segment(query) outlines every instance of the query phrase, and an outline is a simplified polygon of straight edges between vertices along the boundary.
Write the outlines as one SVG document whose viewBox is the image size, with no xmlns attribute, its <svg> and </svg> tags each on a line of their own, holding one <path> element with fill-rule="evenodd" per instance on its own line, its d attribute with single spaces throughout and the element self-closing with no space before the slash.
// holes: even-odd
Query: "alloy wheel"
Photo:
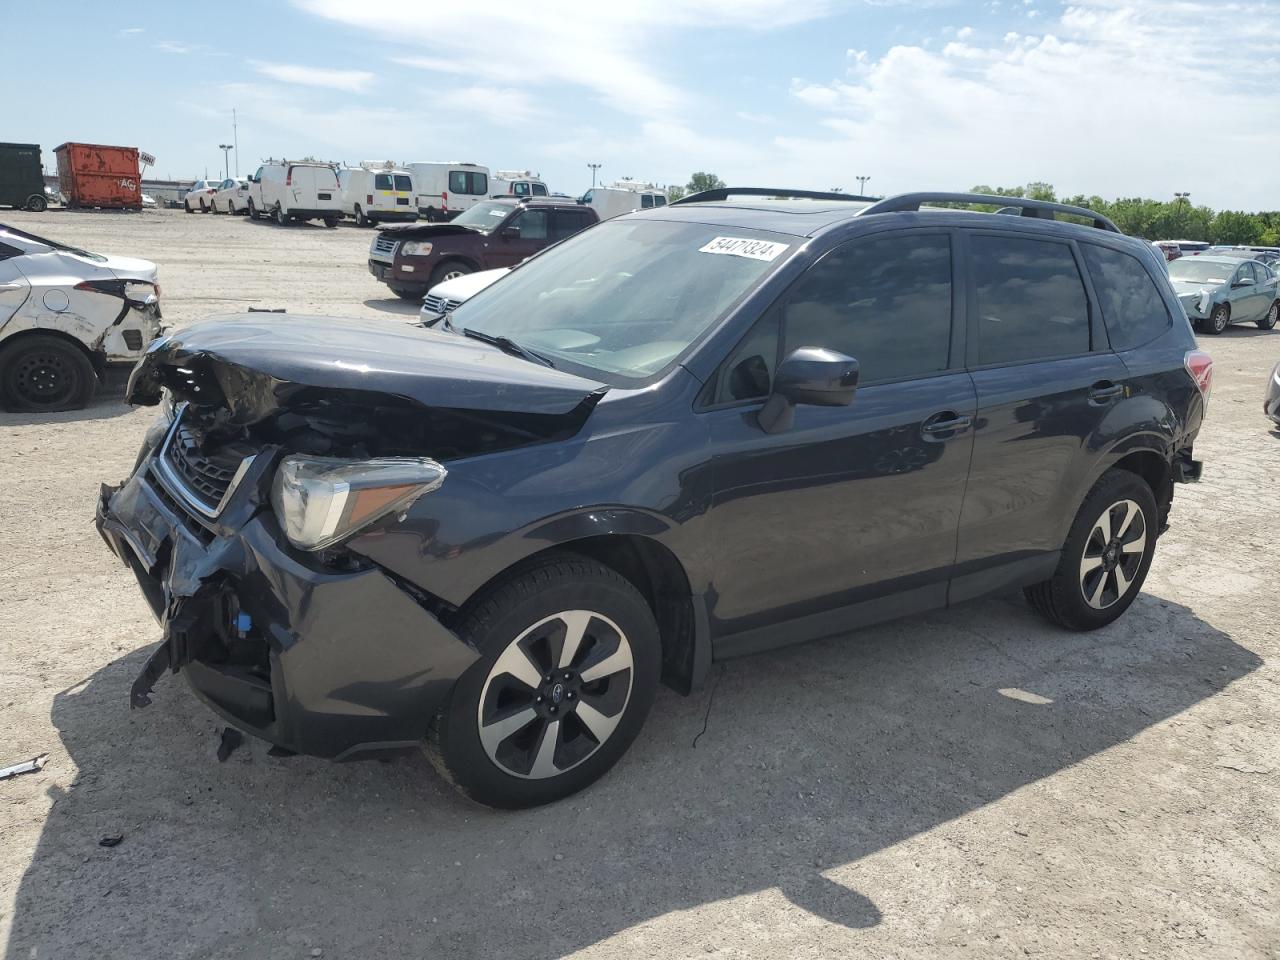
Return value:
<svg viewBox="0 0 1280 960">
<path fill-rule="evenodd" d="M 552 615 L 532 625 L 512 641 L 492 665 L 481 694 L 477 717 L 480 742 L 491 761 L 507 774 L 526 779 L 547 779 L 568 771 L 590 757 L 609 739 L 624 715 L 631 695 L 634 664 L 630 641 L 611 619 L 589 610 L 569 610 Z"/>
<path fill-rule="evenodd" d="M 452 280 L 466 275 L 467 271 L 456 269 L 444 273 L 442 277 L 442 281 Z"/>
<path fill-rule="evenodd" d="M 1136 578 L 1147 548 L 1147 528 L 1142 510 L 1135 501 L 1126 498 L 1106 508 L 1095 523 L 1085 543 L 1079 571 L 1080 586 L 1084 597 L 1089 606 L 1099 610 L 1107 609 L 1128 594 Z"/>
</svg>

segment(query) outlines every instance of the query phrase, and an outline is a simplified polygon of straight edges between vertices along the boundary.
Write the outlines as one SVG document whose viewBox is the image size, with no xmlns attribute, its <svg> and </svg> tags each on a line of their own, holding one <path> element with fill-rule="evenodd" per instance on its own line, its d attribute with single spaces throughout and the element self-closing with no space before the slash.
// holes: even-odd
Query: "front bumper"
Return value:
<svg viewBox="0 0 1280 960">
<path fill-rule="evenodd" d="M 258 455 L 215 519 L 200 519 L 184 507 L 182 495 L 155 468 L 155 454 L 146 455 L 132 477 L 119 488 L 103 486 L 97 510 L 96 526 L 113 553 L 130 567 L 165 636 L 133 687 L 132 706 L 147 706 L 152 686 L 166 670 L 181 671 L 199 697 L 237 727 L 291 751 L 342 761 L 412 747 L 421 741 L 439 705 L 476 655 L 405 590 L 373 564 L 364 561 L 357 570 L 332 570 L 286 543 L 265 498 L 276 455 Z"/>
<path fill-rule="evenodd" d="M 424 293 L 429 285 L 430 270 L 433 265 L 430 261 L 419 263 L 409 262 L 403 258 L 398 258 L 395 264 L 369 258 L 368 263 L 369 271 L 375 278 L 384 283 L 407 288 L 421 287 Z"/>
</svg>

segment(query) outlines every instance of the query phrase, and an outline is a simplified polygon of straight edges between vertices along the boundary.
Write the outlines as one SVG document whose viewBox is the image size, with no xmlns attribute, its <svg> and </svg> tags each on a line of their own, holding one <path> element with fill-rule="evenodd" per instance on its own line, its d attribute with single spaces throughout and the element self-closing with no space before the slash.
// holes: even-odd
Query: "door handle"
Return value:
<svg viewBox="0 0 1280 960">
<path fill-rule="evenodd" d="M 1092 385 L 1089 392 L 1089 401 L 1094 404 L 1099 405 L 1107 404 L 1124 396 L 1125 390 L 1124 386 L 1108 380 L 1103 380 Z"/>
<path fill-rule="evenodd" d="M 972 423 L 972 419 L 964 415 L 959 415 L 952 411 L 943 411 L 928 418 L 922 423 L 921 430 L 924 441 L 939 442 L 951 439 L 969 428 Z"/>
</svg>

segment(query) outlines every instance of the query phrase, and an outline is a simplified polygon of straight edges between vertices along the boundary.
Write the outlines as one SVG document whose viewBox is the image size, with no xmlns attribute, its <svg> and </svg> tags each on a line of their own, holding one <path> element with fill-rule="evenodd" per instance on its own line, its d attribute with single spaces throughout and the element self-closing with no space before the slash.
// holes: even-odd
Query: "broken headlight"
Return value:
<svg viewBox="0 0 1280 960">
<path fill-rule="evenodd" d="M 278 467 L 272 488 L 272 505 L 285 533 L 292 544 L 306 551 L 317 551 L 346 538 L 379 518 L 406 509 L 421 496 L 438 488 L 448 473 L 442 465 L 428 458 L 384 458 L 360 460 L 292 455 L 284 458 Z"/>
</svg>

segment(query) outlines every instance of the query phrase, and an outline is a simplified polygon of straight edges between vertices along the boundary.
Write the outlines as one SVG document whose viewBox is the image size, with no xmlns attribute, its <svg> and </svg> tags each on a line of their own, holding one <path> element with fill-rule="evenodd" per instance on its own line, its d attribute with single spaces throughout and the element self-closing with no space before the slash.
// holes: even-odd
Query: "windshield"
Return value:
<svg viewBox="0 0 1280 960">
<path fill-rule="evenodd" d="M 480 231 L 485 234 L 491 233 L 497 226 L 515 208 L 509 203 L 490 202 L 477 203 L 453 219 L 452 223 L 469 227 Z"/>
<path fill-rule="evenodd" d="M 507 338 L 554 361 L 557 367 L 579 365 L 608 381 L 643 380 L 663 370 L 778 265 L 802 242 L 797 237 L 694 223 L 620 219 L 588 229 L 534 257 L 492 287 L 456 308 L 451 317 L 451 327 Z"/>
<path fill-rule="evenodd" d="M 1223 283 L 1235 268 L 1237 264 L 1225 264 L 1192 257 L 1188 259 L 1184 257 L 1169 263 L 1169 275 L 1172 280 L 1202 283 Z"/>
</svg>

